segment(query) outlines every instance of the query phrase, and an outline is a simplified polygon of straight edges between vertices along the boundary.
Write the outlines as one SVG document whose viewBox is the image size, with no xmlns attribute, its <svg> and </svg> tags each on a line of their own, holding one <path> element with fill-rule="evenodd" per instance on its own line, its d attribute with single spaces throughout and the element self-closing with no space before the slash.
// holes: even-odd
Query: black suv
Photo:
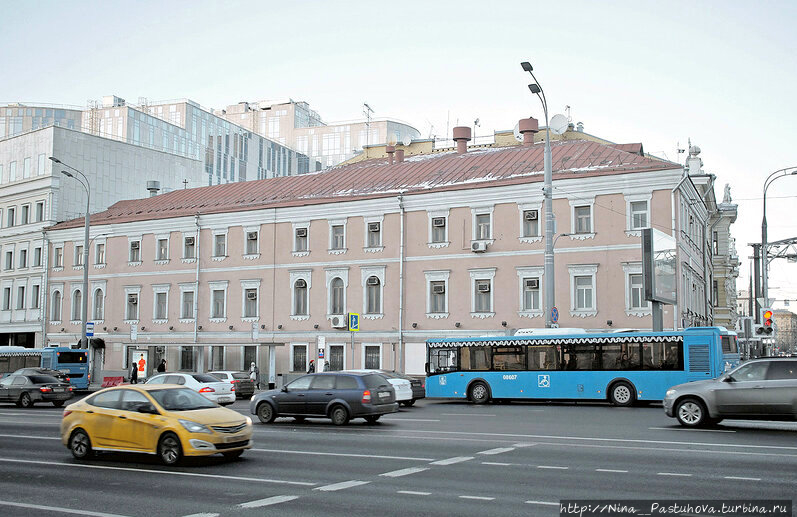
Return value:
<svg viewBox="0 0 797 517">
<path fill-rule="evenodd" d="M 250 412 L 257 416 L 262 423 L 272 423 L 276 417 L 289 416 L 301 422 L 306 418 L 330 418 L 335 425 L 345 425 L 351 418 L 363 418 L 369 423 L 373 424 L 384 414 L 398 412 L 394 389 L 383 376 L 371 373 L 336 372 L 311 374 L 296 379 L 279 390 L 272 390 L 261 393 L 252 398 L 250 405 Z"/>
</svg>

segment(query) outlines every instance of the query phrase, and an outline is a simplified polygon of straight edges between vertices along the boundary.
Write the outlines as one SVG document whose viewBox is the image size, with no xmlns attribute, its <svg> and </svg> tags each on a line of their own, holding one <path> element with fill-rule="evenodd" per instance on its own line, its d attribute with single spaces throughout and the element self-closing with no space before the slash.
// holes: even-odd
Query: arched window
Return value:
<svg viewBox="0 0 797 517">
<path fill-rule="evenodd" d="M 307 282 L 303 279 L 297 279 L 294 285 L 294 300 L 293 315 L 308 315 L 308 297 Z"/>
<path fill-rule="evenodd" d="M 82 320 L 82 294 L 80 290 L 75 290 L 73 294 L 71 312 L 71 316 L 72 321 Z"/>
<path fill-rule="evenodd" d="M 330 283 L 330 314 L 344 314 L 344 286 L 342 278 L 335 277 Z"/>
<path fill-rule="evenodd" d="M 100 321 L 104 319 L 104 292 L 100 289 L 95 289 L 93 309 L 94 307 L 93 316 L 94 320 Z"/>
<path fill-rule="evenodd" d="M 62 296 L 60 291 L 54 291 L 52 297 L 52 321 L 61 321 L 61 314 Z"/>
<path fill-rule="evenodd" d="M 372 276 L 366 280 L 366 314 L 381 314 L 382 310 L 381 303 L 381 283 L 378 277 Z"/>
</svg>

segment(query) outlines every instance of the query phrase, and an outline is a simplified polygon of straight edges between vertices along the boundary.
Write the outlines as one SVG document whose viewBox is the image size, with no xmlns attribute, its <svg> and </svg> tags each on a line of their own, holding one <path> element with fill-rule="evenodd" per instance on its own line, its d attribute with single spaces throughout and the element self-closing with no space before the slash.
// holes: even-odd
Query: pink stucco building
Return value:
<svg viewBox="0 0 797 517">
<path fill-rule="evenodd" d="M 306 370 L 310 359 L 330 369 L 377 367 L 422 373 L 426 338 L 508 334 L 512 329 L 543 326 L 543 226 L 542 195 L 543 143 L 458 152 L 454 149 L 429 155 L 368 160 L 315 174 L 175 191 L 148 199 L 120 202 L 91 219 L 89 319 L 95 322 L 95 371 L 124 369 L 134 350 L 147 350 L 152 366 L 163 356 L 174 370 L 246 369 L 253 360 L 272 383 Z M 679 245 L 679 304 L 665 307 L 665 327 L 682 327 L 687 311 L 708 320 L 705 226 L 708 216 L 699 190 L 681 165 L 641 155 L 640 148 L 580 140 L 553 142 L 553 210 L 557 221 L 555 297 L 562 327 L 651 328 L 650 308 L 642 293 L 640 229 L 651 226 L 677 237 Z M 81 327 L 82 266 L 75 263 L 83 242 L 82 218 L 56 225 L 47 231 L 48 263 L 46 340 L 49 344 L 77 342 Z M 345 314 L 360 313 L 360 332 L 345 329 Z"/>
</svg>

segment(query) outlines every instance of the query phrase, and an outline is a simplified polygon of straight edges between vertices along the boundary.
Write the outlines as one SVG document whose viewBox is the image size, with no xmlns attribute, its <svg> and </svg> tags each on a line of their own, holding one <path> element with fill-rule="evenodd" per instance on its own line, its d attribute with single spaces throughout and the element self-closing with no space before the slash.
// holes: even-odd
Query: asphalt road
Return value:
<svg viewBox="0 0 797 517">
<path fill-rule="evenodd" d="M 372 427 L 357 419 L 345 427 L 335 427 L 327 420 L 313 420 L 300 424 L 284 418 L 266 426 L 255 421 L 254 448 L 232 463 L 216 457 L 191 461 L 174 468 L 163 467 L 151 456 L 108 454 L 91 461 L 77 462 L 59 440 L 61 410 L 44 406 L 27 410 L 0 404 L 0 516 L 57 515 L 115 516 L 255 516 L 274 515 L 321 516 L 444 515 L 471 516 L 558 515 L 560 499 L 788 499 L 797 496 L 797 423 L 726 421 L 711 430 L 684 430 L 659 407 L 616 408 L 601 404 L 489 404 L 483 406 L 428 400 L 388 416 Z M 242 400 L 230 407 L 248 415 L 248 404 Z"/>
</svg>

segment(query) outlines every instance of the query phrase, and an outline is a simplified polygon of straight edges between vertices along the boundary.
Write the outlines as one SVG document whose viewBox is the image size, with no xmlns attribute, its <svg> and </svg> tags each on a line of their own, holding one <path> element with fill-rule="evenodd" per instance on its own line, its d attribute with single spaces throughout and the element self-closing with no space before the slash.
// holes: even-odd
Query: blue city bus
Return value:
<svg viewBox="0 0 797 517">
<path fill-rule="evenodd" d="M 88 389 L 89 385 L 88 364 L 88 349 L 74 349 L 67 347 L 28 348 L 23 347 L 3 346 L 0 350 L 0 377 L 5 376 L 21 368 L 42 367 L 60 371 L 68 375 L 72 386 L 76 389 Z"/>
<path fill-rule="evenodd" d="M 687 382 L 714 378 L 739 364 L 739 356 L 736 334 L 721 327 L 695 327 L 681 331 L 659 332 L 575 332 L 563 334 L 546 333 L 544 329 L 529 335 L 500 337 L 433 339 L 427 341 L 427 371 L 426 394 L 427 398 L 460 398 L 479 404 L 495 399 L 584 400 L 606 400 L 618 406 L 629 406 L 638 401 L 661 401 L 671 386 Z"/>
</svg>

